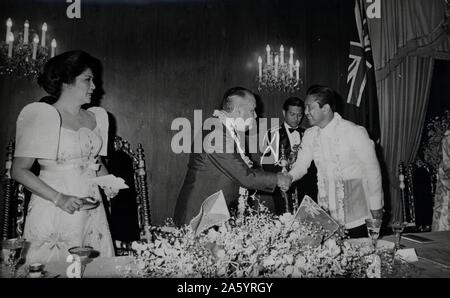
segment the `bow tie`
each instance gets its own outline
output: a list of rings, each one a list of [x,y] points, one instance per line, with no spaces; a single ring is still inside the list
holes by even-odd
[[[288,128],[289,132],[292,133],[295,131],[297,131],[297,128]]]

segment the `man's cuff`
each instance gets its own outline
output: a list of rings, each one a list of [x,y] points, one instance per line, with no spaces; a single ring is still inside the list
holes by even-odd
[[[382,197],[378,196],[373,196],[369,198],[370,205],[370,209],[373,210],[378,210],[383,209],[384,205],[384,201]]]

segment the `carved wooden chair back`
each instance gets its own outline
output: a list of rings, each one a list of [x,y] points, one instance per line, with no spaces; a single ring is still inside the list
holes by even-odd
[[[11,140],[7,147],[5,167],[5,172],[3,176],[3,200],[1,231],[2,239],[7,239],[11,238],[22,237],[29,197],[30,197],[30,193],[25,189],[23,185],[11,178],[11,169],[14,152],[14,141]]]
[[[147,180],[147,174],[144,151],[142,144],[138,144],[136,150],[133,150],[129,142],[117,135],[114,140],[114,151],[125,153],[132,161],[134,188],[136,191],[136,195],[137,217],[140,239],[147,239],[150,234],[151,220],[150,203]]]
[[[401,219],[406,223],[408,227],[412,227],[413,230],[418,232],[431,230],[432,214],[436,178],[434,174],[426,164],[419,162],[410,163],[406,165],[403,161],[399,165],[399,174],[401,206]]]

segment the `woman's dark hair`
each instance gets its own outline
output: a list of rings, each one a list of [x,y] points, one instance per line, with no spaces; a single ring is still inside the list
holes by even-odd
[[[326,86],[318,85],[313,85],[308,88],[307,92],[307,96],[313,96],[315,100],[318,104],[321,109],[325,104],[328,104],[333,112],[335,112],[337,108],[337,104],[339,103],[339,98],[340,98],[339,94],[330,88]]]
[[[56,98],[52,96],[46,96],[42,97],[39,101],[40,102],[46,103],[52,105],[57,101],[57,98]]]
[[[96,59],[86,52],[77,50],[78,51],[73,51],[65,52],[48,60],[44,67],[43,72],[38,77],[37,82],[48,94],[56,98],[59,98],[62,88],[63,83],[69,84],[73,83],[76,77],[89,68],[93,71],[95,70],[97,64]]]

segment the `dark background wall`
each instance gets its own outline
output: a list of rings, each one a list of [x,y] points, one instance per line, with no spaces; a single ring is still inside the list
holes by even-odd
[[[172,120],[178,117],[186,117],[193,121],[193,109],[202,109],[204,120],[216,108],[224,91],[232,86],[241,85],[257,91],[256,76],[258,71],[257,56],[264,56],[266,43],[276,48],[282,43],[287,50],[292,46],[296,51],[295,56],[301,60],[304,83],[303,87],[296,95],[303,98],[307,87],[314,83],[326,84],[346,95],[346,85],[349,33],[354,20],[351,0],[278,1],[274,0],[252,1],[133,1],[103,1],[81,0],[82,10],[82,19],[70,19],[65,16],[68,4],[63,1],[46,1],[8,0],[0,2],[0,37],[4,36],[6,18],[11,17],[14,23],[13,32],[22,31],[25,19],[29,19],[30,27],[38,31],[44,21],[48,24],[48,44],[53,37],[58,41],[57,52],[78,49],[84,50],[101,60],[103,66],[102,87],[104,91],[100,104],[113,115],[117,129],[117,134],[129,140],[135,148],[139,142],[144,146],[149,177],[153,222],[159,223],[172,214],[176,199],[186,171],[188,154],[174,154],[170,149],[171,138],[177,132],[170,129]],[[20,110],[26,104],[37,100],[45,94],[34,81],[0,76],[0,156],[4,156],[8,140],[14,137],[15,121]],[[288,94],[260,93],[266,117],[281,117],[281,104]],[[0,170],[5,168],[1,163]]]

